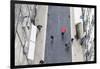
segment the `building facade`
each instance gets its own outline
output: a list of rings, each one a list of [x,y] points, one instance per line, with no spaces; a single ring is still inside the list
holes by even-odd
[[[38,63],[39,65],[40,60],[44,60],[44,56],[45,42],[46,31],[47,17],[48,6],[42,6],[44,5],[38,6],[40,5],[34,5],[20,4],[16,4],[15,7],[15,65],[25,65],[32,64],[36,64]],[[34,28],[36,27],[37,28],[36,33],[35,31],[34,33],[35,29]],[[33,34],[32,31],[32,29],[33,30]],[[37,34],[35,35],[34,35],[35,33]],[[31,52],[31,56],[30,54]],[[35,36],[37,37],[34,37]],[[31,47],[33,48],[30,48]]]

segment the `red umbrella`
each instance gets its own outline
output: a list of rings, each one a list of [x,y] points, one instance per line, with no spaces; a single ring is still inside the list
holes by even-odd
[[[64,32],[64,34],[67,30],[65,26],[64,26],[62,27],[61,28],[61,32]]]

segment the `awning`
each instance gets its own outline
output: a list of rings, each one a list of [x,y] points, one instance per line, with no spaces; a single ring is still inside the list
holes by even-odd
[[[34,59],[35,46],[36,39],[37,27],[33,25],[32,25],[30,38],[29,43],[28,58],[29,59],[33,61]]]

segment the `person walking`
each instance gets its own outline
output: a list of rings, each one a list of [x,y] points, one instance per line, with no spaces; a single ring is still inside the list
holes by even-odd
[[[51,39],[51,43],[53,43],[54,37],[52,34],[50,37]]]
[[[66,27],[64,25],[63,27],[62,25],[61,30],[62,39],[64,39],[64,35],[66,31]]]
[[[41,64],[44,64],[44,61],[42,60],[41,59],[39,63]]]

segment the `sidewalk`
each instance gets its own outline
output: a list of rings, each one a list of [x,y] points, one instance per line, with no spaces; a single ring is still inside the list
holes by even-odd
[[[75,8],[71,7],[70,10],[70,14],[71,24],[70,22],[71,26],[71,38],[75,38],[74,37],[76,34],[76,30],[75,25],[80,22],[81,22],[80,18],[81,12],[76,13],[78,12],[76,11],[81,11],[81,9],[79,8]],[[73,43],[72,44],[72,62],[80,62],[84,61],[83,56],[82,46],[80,45],[79,40],[74,39]],[[77,15],[78,14],[80,15]]]
[[[38,25],[42,25],[41,31],[38,31],[37,34],[36,40],[35,51],[34,60],[34,64],[39,64],[40,60],[44,60],[45,50],[45,46],[46,34],[47,20],[48,6],[46,6],[40,5],[42,6],[38,6],[37,9],[37,15],[35,20],[36,26]]]
[[[72,46],[72,62],[80,62],[84,61],[83,58],[83,54],[81,45],[79,44],[79,40],[74,39]]]

